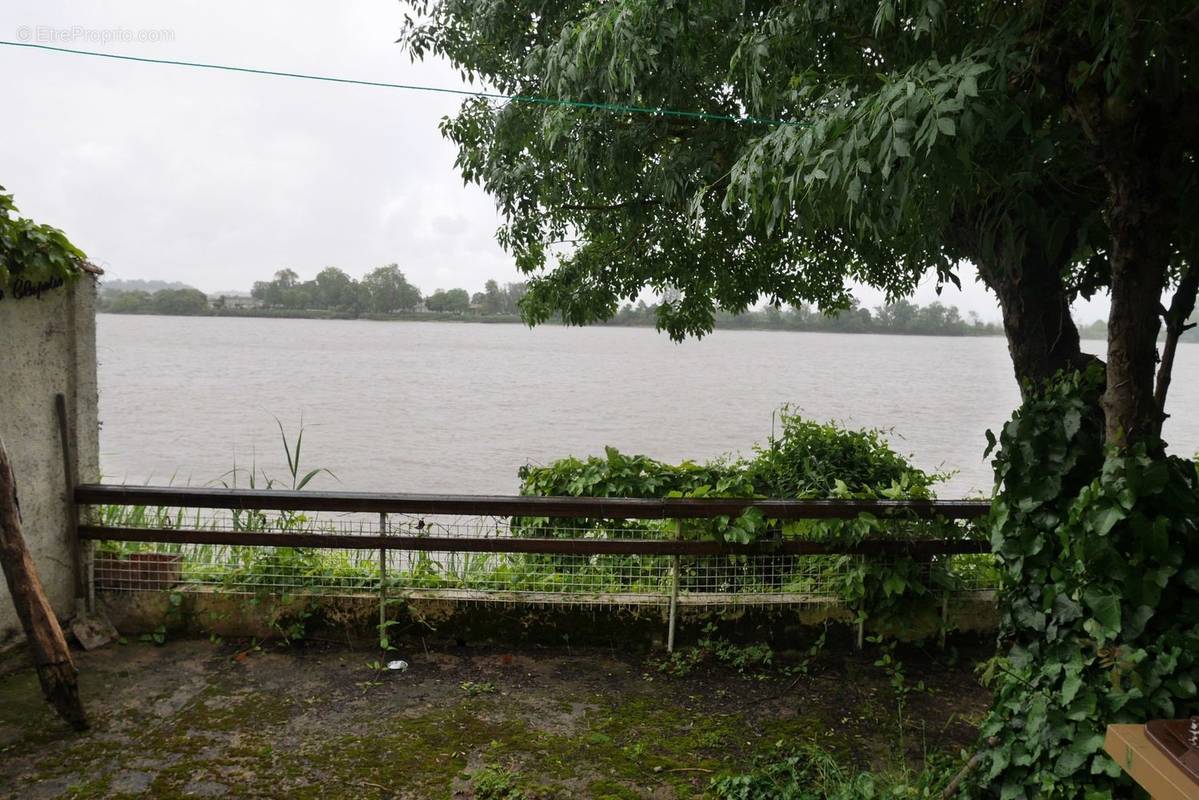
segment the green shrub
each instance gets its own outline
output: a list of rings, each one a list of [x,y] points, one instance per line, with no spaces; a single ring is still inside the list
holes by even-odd
[[[784,406],[778,416],[782,429],[779,435],[772,433],[766,446],[755,447],[755,457],[745,465],[746,476],[760,495],[782,498],[823,498],[846,495],[915,498],[933,498],[932,485],[947,476],[926,473],[895,452],[878,429],[851,430],[834,423],[820,423],[803,418]]]
[[[743,497],[875,499],[932,499],[934,484],[947,476],[923,472],[893,450],[879,430],[850,430],[834,423],[816,423],[783,408],[780,413],[781,428],[747,460],[720,459],[706,464],[686,462],[673,466],[642,455],[629,456],[607,447],[605,457],[565,458],[547,465],[520,469],[522,495],[608,497]],[[819,587],[832,590],[853,609],[887,629],[904,630],[913,619],[936,619],[940,596],[959,587],[946,558],[929,564],[906,559],[881,559],[852,556],[807,557],[808,569],[790,572],[732,556],[721,566],[722,584],[708,591],[810,591]],[[765,519],[756,508],[739,516],[681,521],[514,518],[513,531],[524,536],[663,538],[681,534],[684,538],[743,543],[797,538],[851,545],[867,538],[955,538],[975,534],[972,527],[941,520],[883,519],[864,514],[853,520],[803,520],[784,523]],[[661,558],[630,557],[615,564],[619,572],[652,582],[652,574],[661,568]],[[684,567],[682,587],[707,586],[710,563],[695,561]],[[565,572],[580,569],[578,561],[554,556],[529,556],[532,561],[551,564]]]

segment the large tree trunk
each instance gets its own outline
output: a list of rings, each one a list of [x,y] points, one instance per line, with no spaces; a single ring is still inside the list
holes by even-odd
[[[1106,440],[1122,447],[1145,439],[1155,448],[1163,413],[1155,397],[1155,374],[1162,293],[1166,284],[1172,246],[1168,234],[1168,210],[1164,208],[1156,158],[1138,159],[1130,158],[1118,160],[1107,169],[1110,188],[1108,222],[1111,234],[1111,305],[1108,327],[1107,387],[1102,399],[1106,420]]]
[[[1065,265],[1052,262],[1043,250],[1031,245],[1026,247],[1020,258],[981,258],[977,261],[980,277],[999,299],[1008,346],[1016,378],[1025,399],[1062,370],[1083,369],[1096,361],[1095,357],[1081,351],[1079,333],[1070,312],[1070,298],[1062,277]]]
[[[79,694],[76,670],[59,623],[45,595],[32,559],[23,538],[15,480],[4,445],[0,440],[0,560],[15,609],[25,631],[45,698],[55,708],[59,715],[77,730],[85,730],[88,725]]]

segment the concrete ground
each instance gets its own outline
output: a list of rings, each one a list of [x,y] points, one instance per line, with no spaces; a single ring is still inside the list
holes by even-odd
[[[27,669],[0,678],[0,798],[156,797],[379,798],[702,798],[713,776],[746,768],[759,756],[777,755],[791,743],[815,741],[858,766],[879,768],[969,746],[989,698],[973,679],[970,660],[905,654],[906,683],[926,682],[927,690],[896,694],[891,673],[875,665],[870,653],[823,651],[814,657],[778,654],[772,667],[739,670],[708,661],[694,666],[681,656],[664,669],[662,659],[598,650],[423,649],[420,643],[398,655],[412,664],[406,672],[379,672],[371,665],[376,653],[325,644],[285,648],[182,639],[164,644],[128,643],[76,655],[92,731],[76,735],[54,717],[40,698],[35,674]]]

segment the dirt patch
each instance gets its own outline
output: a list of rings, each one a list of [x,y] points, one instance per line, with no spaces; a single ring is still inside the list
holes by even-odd
[[[658,659],[604,650],[457,648],[425,651],[419,644],[401,654],[412,666],[404,673],[380,673],[369,667],[377,652],[311,646],[276,649],[203,641],[172,641],[163,646],[128,644],[76,655],[93,730],[79,736],[54,719],[40,699],[35,678],[27,669],[0,679],[0,797],[29,798],[256,796],[314,798],[470,798],[488,770],[514,777],[526,797],[675,798],[702,797],[713,776],[745,768],[756,756],[777,752],[776,745],[813,740],[864,767],[969,746],[989,698],[973,679],[969,655],[951,659],[938,652],[902,651],[908,683],[925,682],[924,691],[896,692],[892,674],[873,666],[874,656],[830,649],[811,659],[778,657],[770,668],[742,673],[715,664],[699,664],[680,677],[661,672]]]

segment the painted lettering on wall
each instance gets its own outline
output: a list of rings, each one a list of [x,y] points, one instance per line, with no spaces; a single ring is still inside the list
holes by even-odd
[[[32,281],[22,278],[12,278],[11,286],[7,288],[0,286],[0,302],[10,297],[15,300],[20,300],[30,298],[40,299],[44,293],[65,285],[65,281],[60,277],[55,276],[42,281]]]

